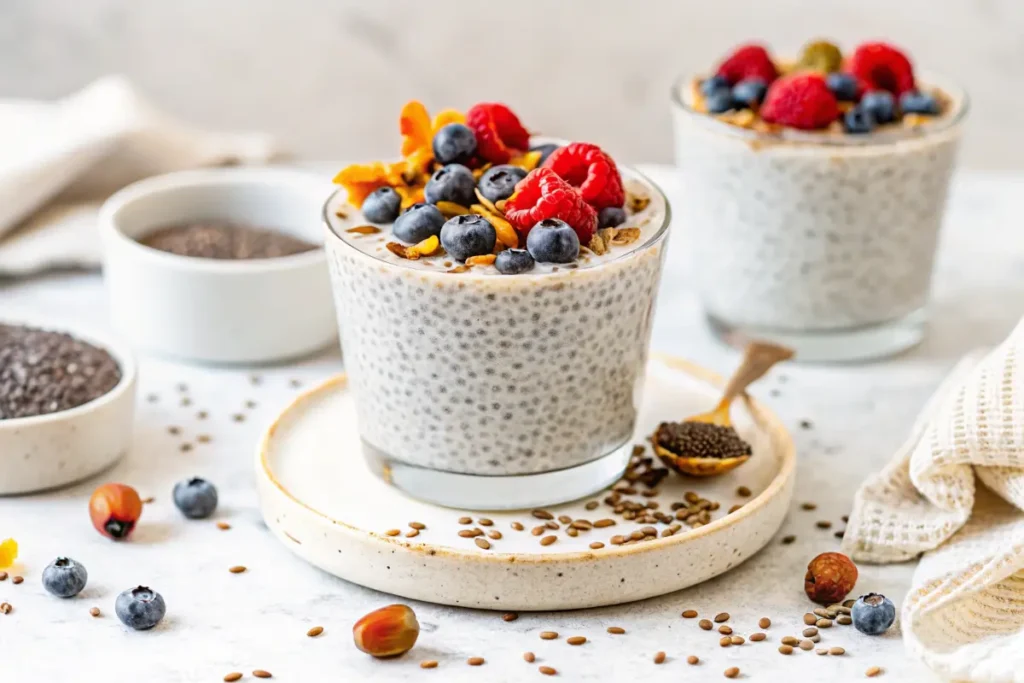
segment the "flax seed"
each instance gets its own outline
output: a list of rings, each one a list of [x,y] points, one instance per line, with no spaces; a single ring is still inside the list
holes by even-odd
[[[814,649],[814,642],[808,639],[803,639],[798,645],[801,650],[808,651]]]
[[[787,535],[782,538],[780,542],[784,545],[788,545],[796,541],[796,536],[792,535]]]
[[[89,609],[89,614],[94,617],[99,617],[101,614],[101,610],[97,607],[93,607]]]
[[[724,671],[724,676],[727,678],[735,678],[740,674],[740,669],[736,666],[728,668]]]
[[[272,674],[265,670],[260,669],[252,670],[252,675],[257,678],[266,679],[272,678]]]
[[[590,548],[595,550],[604,548],[605,544],[601,542],[593,542],[589,544]]]
[[[742,645],[745,643],[745,639],[743,637],[736,635],[731,636],[731,641],[733,645]]]
[[[833,534],[835,538],[842,540],[845,536],[845,530],[838,530]]]
[[[462,525],[468,525],[472,523],[472,518],[470,517],[464,516],[459,518],[458,523]]]
[[[557,537],[553,535],[549,535],[541,538],[540,543],[542,546],[547,546],[552,544],[557,541]]]
[[[427,526],[419,522],[414,521],[407,523],[409,527],[416,530],[425,530]]]
[[[232,672],[227,674],[223,677],[223,681],[227,683],[233,683],[239,680],[244,676],[241,672]]]
[[[181,431],[180,427],[176,426],[170,426],[166,429],[168,433],[173,436],[180,435]]]
[[[595,528],[603,528],[612,526],[616,525],[616,521],[614,519],[605,518],[603,519],[599,519],[592,523]]]
[[[782,645],[787,645],[794,646],[799,644],[799,639],[792,636],[784,636],[781,640]]]
[[[555,517],[551,513],[545,510],[540,509],[536,509],[531,512],[533,517],[538,519],[545,520],[551,520]]]
[[[779,646],[778,650],[781,654],[786,655],[791,655],[794,651],[792,646],[785,644]]]
[[[654,664],[661,664],[665,662],[666,658],[666,652],[660,651],[655,654],[654,659]]]
[[[184,443],[180,445],[179,450],[182,452],[190,452],[193,448],[192,444],[188,443]]]
[[[866,677],[875,677],[881,674],[883,671],[880,667],[876,666],[871,666],[865,672]]]
[[[755,632],[749,636],[749,640],[753,642],[760,642],[766,640],[766,634],[759,632]]]
[[[748,487],[744,486],[739,486],[736,491],[736,494],[742,497],[749,497],[752,492]]]
[[[609,634],[620,635],[627,633],[624,629],[620,627],[612,626],[606,629]]]
[[[731,506],[728,511],[728,514],[732,514],[742,509],[743,505],[741,504],[738,504]]]
[[[230,567],[228,571],[231,573],[236,574],[244,573],[248,569],[244,566],[238,565]]]
[[[715,623],[721,623],[729,620],[731,616],[727,613],[718,613],[714,618]]]
[[[467,659],[467,664],[471,666],[479,666],[484,664],[485,662],[484,658],[480,657],[471,657]]]
[[[397,536],[401,534],[401,530],[399,529],[390,529],[385,532],[385,536],[393,537]]]
[[[841,647],[836,646],[836,647],[829,648],[828,653],[834,656],[841,656],[845,654],[845,649]]]
[[[816,510],[817,506],[816,503],[810,502],[803,502],[801,505],[801,509],[807,511],[811,511]]]
[[[545,532],[546,528],[543,526],[538,526],[531,529],[531,534],[534,536],[540,536]]]
[[[14,585],[18,585],[21,584],[24,580],[25,579],[21,576],[16,575],[11,578],[11,580]]]
[[[481,537],[477,537],[473,540],[477,546],[482,549],[487,550],[491,548],[491,544],[485,539]]]
[[[595,509],[601,504],[597,501],[590,501],[585,505],[585,509],[589,511]]]
[[[513,530],[519,531],[523,531],[524,527],[521,523],[517,521],[513,521],[510,525]]]
[[[558,638],[558,633],[553,631],[542,631],[539,635],[541,639],[546,640],[553,640]]]
[[[698,657],[694,655],[689,655],[686,660],[689,665],[697,665],[700,661],[699,657]]]
[[[553,676],[557,674],[557,670],[552,667],[548,666],[540,666],[538,669],[540,673],[544,675]]]
[[[523,658],[525,662],[532,663],[535,661],[535,657],[534,653],[528,651],[523,653]]]
[[[817,617],[813,614],[807,612],[803,617],[803,622],[807,625],[815,625],[817,621]]]
[[[841,625],[852,625],[852,618],[848,615],[843,614],[837,617],[836,622]]]
[[[569,645],[576,646],[582,645],[587,642],[587,638],[583,636],[573,636],[566,639],[566,641]]]
[[[718,628],[718,633],[725,635],[730,635],[733,633],[733,629],[727,625],[723,625]]]
[[[704,630],[709,631],[713,629],[713,625],[711,621],[707,619],[701,619],[698,624],[700,628]]]
[[[437,660],[425,660],[420,663],[420,667],[423,669],[432,669],[437,668],[438,664]]]
[[[816,527],[820,529],[826,530],[831,528],[833,522],[826,520],[820,520],[816,522]]]
[[[719,644],[722,648],[731,646],[732,642],[731,638],[728,636],[724,636],[720,638]]]
[[[309,637],[316,637],[323,633],[323,627],[319,626],[314,626],[307,631],[306,635]]]
[[[698,611],[690,609],[682,612],[682,617],[687,618],[696,618],[698,615]]]
[[[493,520],[492,520],[488,518],[479,518],[477,521],[479,525],[484,526],[493,526]]]

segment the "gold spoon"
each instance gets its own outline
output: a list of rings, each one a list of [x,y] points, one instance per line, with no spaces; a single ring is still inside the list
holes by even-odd
[[[748,460],[752,452],[749,444],[742,440],[733,428],[730,416],[730,404],[752,383],[763,376],[772,366],[793,356],[793,350],[775,344],[754,341],[746,347],[741,364],[730,379],[719,402],[711,411],[695,415],[676,423],[662,423],[655,431],[651,439],[654,451],[667,466],[679,473],[702,477],[718,475],[734,469]]]

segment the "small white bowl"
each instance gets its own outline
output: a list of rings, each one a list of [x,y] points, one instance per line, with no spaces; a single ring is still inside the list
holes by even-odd
[[[126,453],[132,442],[137,370],[135,361],[130,349],[121,344],[86,331],[34,320],[4,320],[5,323],[63,332],[108,352],[120,366],[121,379],[109,392],[87,403],[68,410],[37,416],[0,420],[0,495],[22,494],[65,486],[87,478],[112,465]]]
[[[337,329],[324,249],[276,258],[244,260],[219,260],[181,256],[150,248],[137,241],[156,228],[196,221],[221,220],[276,229],[319,245],[323,244],[320,209],[332,186],[329,179],[306,172],[271,168],[228,168],[180,172],[154,177],[130,185],[107,200],[100,213],[100,228],[104,244],[104,271],[114,326],[136,347],[185,360],[212,363],[266,363],[300,357],[331,344],[336,339]]]

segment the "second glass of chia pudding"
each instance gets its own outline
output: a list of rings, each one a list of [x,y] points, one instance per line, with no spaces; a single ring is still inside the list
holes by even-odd
[[[965,92],[937,77],[919,77],[904,52],[886,43],[863,43],[847,56],[828,41],[807,44],[797,61],[778,60],[759,44],[739,47],[712,72],[677,82],[672,93],[677,160],[685,196],[680,208],[687,231],[693,281],[712,327],[726,340],[739,345],[751,338],[769,339],[795,348],[798,360],[823,361],[859,360],[898,352],[922,340],[935,251],[968,104]]]
[[[402,160],[354,165],[342,170],[335,181],[342,186],[325,204],[326,239],[346,369],[354,396],[364,454],[375,472],[414,497],[449,506],[479,509],[515,509],[549,505],[590,495],[618,480],[627,465],[641,396],[652,321],[669,223],[669,204],[660,190],[639,173],[620,167],[596,145],[533,140],[512,111],[500,103],[481,103],[463,113],[447,109],[431,119],[420,103],[411,101],[401,112]]]

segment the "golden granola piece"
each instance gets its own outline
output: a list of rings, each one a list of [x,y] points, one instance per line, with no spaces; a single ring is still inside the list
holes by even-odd
[[[604,240],[600,234],[595,233],[586,247],[596,255],[602,255],[607,253],[607,247]]]
[[[440,242],[438,236],[432,234],[431,236],[423,240],[407,250],[408,251],[413,250],[420,256],[431,256],[439,252]]]
[[[467,214],[471,213],[471,210],[456,203],[448,201],[438,201],[435,205],[445,218],[451,218],[455,216]]]
[[[482,255],[472,256],[467,259],[465,263],[470,266],[475,266],[492,265],[496,259],[496,254],[486,254]]]
[[[432,132],[435,133],[446,125],[454,123],[465,124],[466,119],[465,115],[457,110],[448,108],[441,111],[434,117],[432,125]]]
[[[641,212],[647,208],[651,201],[649,197],[633,194],[629,194],[627,198],[627,205],[632,213],[637,213]]]
[[[513,226],[501,216],[488,210],[486,206],[479,204],[475,204],[470,207],[470,212],[483,216],[494,227],[497,234],[497,240],[509,248],[517,248],[519,243],[518,234]]]
[[[454,274],[458,274],[468,272],[472,266],[463,264],[446,271],[446,273]]]
[[[618,246],[627,245],[639,239],[641,232],[640,228],[635,227],[616,229],[616,233],[610,244]]]
[[[378,227],[370,225],[360,225],[346,230],[346,232],[355,234],[366,235],[379,233],[381,231]]]
[[[543,153],[539,151],[533,151],[520,154],[511,158],[507,164],[521,168],[528,172],[536,169]]]
[[[498,210],[494,204],[481,193],[479,189],[475,189],[476,196],[481,204],[488,209],[491,213],[500,215],[504,215],[504,213]]]

